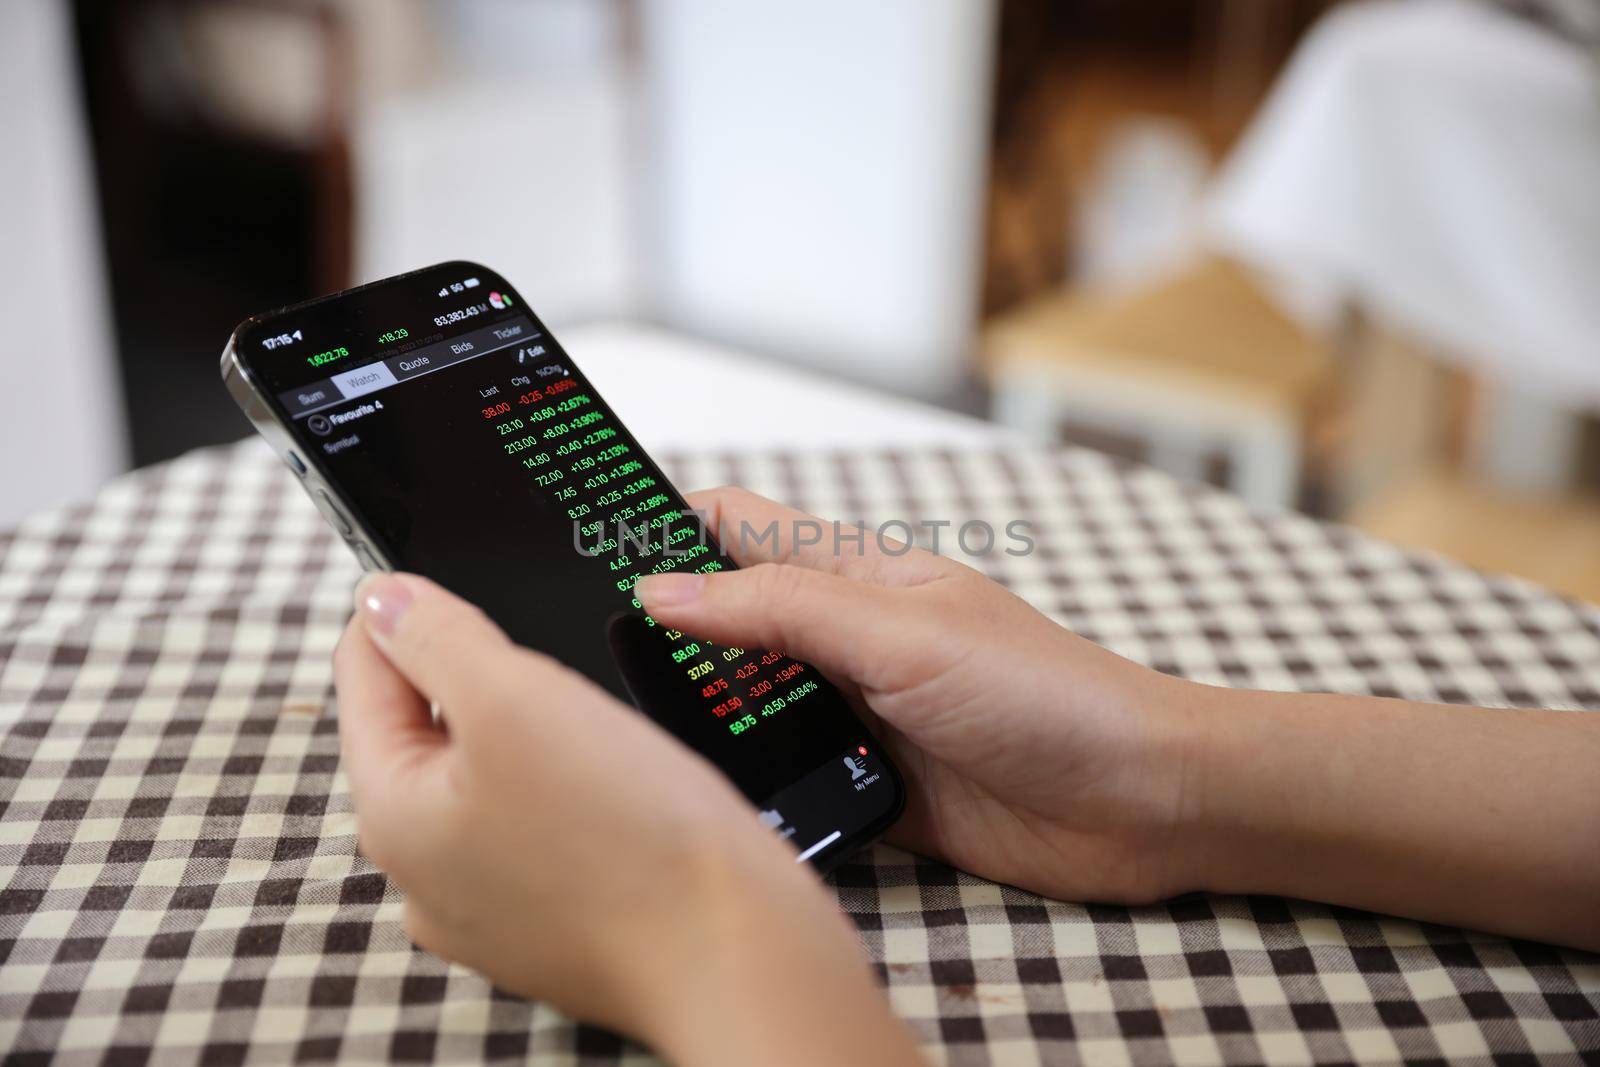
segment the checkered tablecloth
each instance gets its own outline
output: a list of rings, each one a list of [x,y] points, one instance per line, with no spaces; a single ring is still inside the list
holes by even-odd
[[[330,706],[329,652],[347,615],[356,566],[265,448],[251,443],[194,455],[117,481],[87,506],[40,516],[0,539],[0,1042],[13,1063],[274,1063],[288,1061],[648,1061],[648,1053],[505,994],[410,947],[394,889],[359,855]],[[1199,897],[1138,909],[1057,903],[879,846],[832,878],[894,1001],[935,1059],[953,1063],[1600,1063],[1600,956],[1291,900]],[[828,516],[868,520],[1033,521],[1035,553],[977,562],[1064,624],[1125,654],[1171,672],[1234,685],[1381,693],[1460,702],[1600,708],[1600,611],[1295,517],[1256,517],[1227,497],[1079,451],[664,456],[680,486],[737,482]]]

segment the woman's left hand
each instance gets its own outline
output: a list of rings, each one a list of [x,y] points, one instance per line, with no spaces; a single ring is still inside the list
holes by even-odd
[[[714,767],[634,710],[548,657],[517,647],[478,610],[432,583],[408,574],[368,577],[357,590],[357,610],[335,655],[341,739],[364,852],[406,892],[406,928],[420,946],[477,970],[502,987],[640,1038],[678,1060],[697,1062],[783,1062],[770,1043],[790,1028],[795,1062],[807,1062],[807,1032],[837,1035],[854,1018],[862,1035],[893,1062],[918,1062],[907,1037],[889,1016],[852,931],[810,871],[756,819],[753,809]],[[740,1012],[733,1002],[758,990],[759,999]],[[430,700],[442,707],[442,726],[432,721]]]

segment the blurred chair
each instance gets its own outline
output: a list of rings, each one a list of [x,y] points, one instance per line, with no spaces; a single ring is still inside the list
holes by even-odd
[[[984,334],[985,367],[994,392],[994,413],[1001,422],[1047,441],[1055,438],[1064,424],[1138,440],[1152,464],[1178,476],[1199,479],[1213,456],[1226,457],[1229,487],[1260,508],[1293,508],[1299,495],[1305,423],[1313,398],[1329,376],[1331,353],[1277,310],[1245,272],[1225,260],[1211,259],[1128,295],[1048,297],[995,319]]]

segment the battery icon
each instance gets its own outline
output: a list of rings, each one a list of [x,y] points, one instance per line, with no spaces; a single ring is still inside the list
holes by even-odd
[[[468,277],[462,284],[468,289],[476,287],[480,284],[478,277]]]

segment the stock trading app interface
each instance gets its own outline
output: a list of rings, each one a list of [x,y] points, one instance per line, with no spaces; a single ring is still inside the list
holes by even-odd
[[[813,667],[778,652],[714,644],[659,624],[644,612],[632,586],[643,575],[673,571],[709,573],[733,566],[667,480],[578,369],[502,280],[443,273],[379,283],[402,289],[359,300],[366,289],[259,320],[236,337],[236,349],[291,428],[301,454],[315,464],[398,568],[426,575],[480,606],[518,642],[567,662],[714,760],[761,810],[761,818],[820,866],[881,828],[898,810],[901,787],[872,740],[838,692]]]

